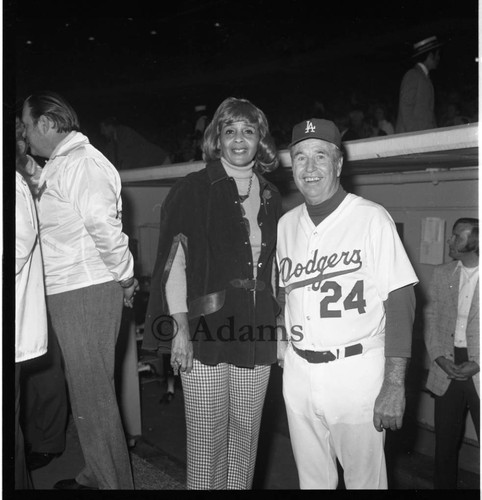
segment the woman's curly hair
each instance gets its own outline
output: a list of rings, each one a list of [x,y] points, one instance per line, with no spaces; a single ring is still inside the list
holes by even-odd
[[[230,97],[222,102],[217,109],[212,120],[205,130],[202,149],[203,151],[203,160],[210,161],[219,159],[221,154],[219,146],[221,130],[224,125],[240,121],[252,124],[257,126],[259,131],[260,139],[256,155],[254,168],[261,173],[274,171],[279,165],[279,158],[274,141],[269,131],[269,127],[267,119],[264,113],[249,101],[245,99]]]

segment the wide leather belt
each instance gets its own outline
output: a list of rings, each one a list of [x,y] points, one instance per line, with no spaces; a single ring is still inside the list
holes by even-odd
[[[363,345],[359,343],[345,348],[336,349],[336,354],[331,351],[316,351],[304,350],[298,349],[293,343],[292,345],[293,349],[298,355],[306,360],[310,363],[325,363],[352,356],[360,354],[363,352]]]
[[[234,279],[229,282],[235,288],[243,288],[247,290],[254,291],[261,291],[265,289],[265,284],[263,281],[255,279]]]
[[[218,292],[214,292],[197,298],[189,302],[189,309],[188,318],[191,319],[211,314],[220,310],[224,306],[225,300],[226,292],[227,291],[223,290]]]

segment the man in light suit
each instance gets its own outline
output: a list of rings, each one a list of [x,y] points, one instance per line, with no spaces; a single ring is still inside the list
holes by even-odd
[[[439,47],[442,45],[436,37],[432,36],[414,44],[412,58],[416,63],[412,68],[405,73],[400,88],[398,114],[395,131],[397,133],[409,132],[436,128],[437,126],[434,110],[434,88],[429,76],[429,72],[437,68],[440,58],[440,54]]]
[[[426,387],[435,395],[435,438],[436,436],[434,487],[438,489],[455,489],[457,485],[457,475],[458,453],[463,433],[466,414],[470,411],[480,443],[480,385],[479,298],[478,267],[479,255],[478,232],[478,218],[461,218],[455,222],[451,237],[448,241],[450,255],[455,261],[435,267],[429,290],[429,299],[426,311],[426,322],[425,341],[431,364]]]
[[[23,102],[22,119],[25,128],[24,133],[32,155],[48,159],[39,178],[38,212],[40,240],[43,258],[47,309],[52,328],[58,340],[63,357],[72,414],[84,458],[83,467],[76,477],[60,480],[54,485],[54,489],[129,490],[134,489],[131,462],[116,396],[114,380],[115,364],[115,351],[121,323],[123,306],[132,308],[135,294],[139,287],[134,274],[134,260],[129,248],[129,239],[123,231],[122,216],[121,180],[118,172],[105,156],[90,144],[89,139],[81,133],[77,113],[65,99],[54,92],[45,91],[32,94]]]

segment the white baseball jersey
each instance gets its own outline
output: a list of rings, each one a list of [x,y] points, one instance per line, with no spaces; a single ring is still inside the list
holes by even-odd
[[[416,284],[418,280],[399,237],[393,219],[382,206],[353,194],[347,194],[342,204],[316,227],[313,223],[304,203],[291,210],[281,218],[278,227],[277,259],[280,273],[280,286],[284,287],[286,292],[285,321],[288,336],[298,348],[308,350],[329,350],[371,339],[384,341],[385,313],[383,303],[390,292],[407,285]]]

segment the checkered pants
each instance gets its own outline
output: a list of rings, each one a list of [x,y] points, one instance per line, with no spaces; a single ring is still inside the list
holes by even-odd
[[[251,368],[243,368],[224,363],[215,366],[205,365],[194,359],[192,373],[181,373],[185,404],[187,435],[187,489],[250,489],[252,486],[262,412],[270,371],[270,365]]]

